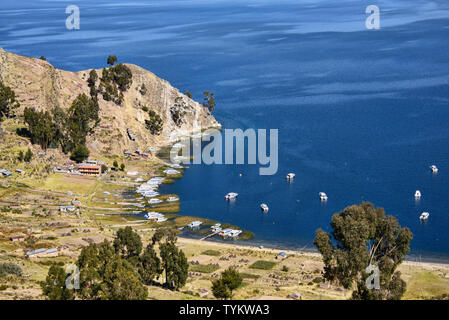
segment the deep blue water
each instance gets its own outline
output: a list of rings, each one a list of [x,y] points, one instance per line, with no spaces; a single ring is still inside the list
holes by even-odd
[[[15,53],[37,57],[44,55],[56,67],[75,71],[105,65],[107,55],[116,54],[121,62],[131,62],[145,67],[184,91],[188,89],[200,100],[202,90],[214,90],[217,98],[216,118],[227,128],[279,129],[279,172],[273,176],[258,176],[258,166],[217,165],[213,166],[191,166],[182,179],[172,186],[164,187],[165,191],[180,194],[182,214],[201,216],[237,225],[256,233],[254,241],[292,247],[311,247],[316,228],[328,229],[331,216],[346,206],[363,201],[371,201],[396,217],[413,231],[412,255],[449,259],[449,3],[445,0],[400,0],[378,1],[342,0],[238,1],[161,1],[17,1],[3,0],[0,12],[0,46]],[[65,28],[65,6],[76,3],[81,8],[81,30],[70,31]],[[381,8],[381,30],[365,30],[365,7],[372,3]],[[240,194],[237,201],[229,206],[222,197],[231,190]],[[330,198],[326,204],[321,204],[316,195],[324,190]],[[429,221],[423,224],[417,219],[422,211],[430,211]],[[271,208],[267,215],[260,214],[260,202],[267,202]],[[287,172],[296,172],[296,180],[289,185],[284,178]],[[420,202],[415,202],[413,195],[417,188],[424,194]],[[435,163],[441,170],[433,176],[427,167]]]

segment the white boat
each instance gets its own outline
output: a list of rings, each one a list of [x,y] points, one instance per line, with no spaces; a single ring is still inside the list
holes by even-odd
[[[165,219],[163,215],[157,212],[149,212],[144,215],[144,219],[149,220],[155,220],[157,221],[159,219]]]
[[[162,200],[155,198],[151,199],[147,202],[150,204],[157,204],[163,202]]]
[[[438,167],[437,169],[436,165],[431,165],[430,168],[432,172],[433,173],[437,173],[438,171]]]
[[[289,180],[292,180],[295,176],[295,174],[293,173],[288,173],[286,177],[288,181]]]
[[[423,212],[420,216],[420,220],[427,220],[430,214],[427,212]]]
[[[167,169],[163,171],[165,174],[170,175],[175,175],[180,174],[180,171],[173,169]]]
[[[241,234],[243,232],[240,230],[236,230],[228,228],[227,228],[223,230],[219,233],[220,236],[225,237],[232,237],[234,238]]]
[[[226,201],[227,200],[232,200],[237,198],[238,197],[238,193],[232,192],[231,192],[229,193],[225,196]]]
[[[174,196],[167,198],[166,202],[167,201],[168,202],[174,202],[179,201],[179,198],[177,197],[172,197]]]
[[[147,198],[150,198],[155,197],[161,195],[157,192],[147,192],[143,193],[143,196]]]
[[[327,197],[326,193],[322,192],[319,192],[319,196],[321,201],[327,201],[328,199],[328,195]]]
[[[188,223],[188,227],[193,228],[198,227],[203,223],[200,221],[192,221],[189,225]]]
[[[421,193],[418,189],[417,191],[416,189],[414,197],[417,199],[421,198]]]
[[[269,208],[267,204],[263,203],[260,205],[260,206],[263,212],[268,212],[269,210]]]

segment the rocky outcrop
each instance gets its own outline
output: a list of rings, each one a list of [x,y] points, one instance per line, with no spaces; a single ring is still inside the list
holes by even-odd
[[[121,155],[124,150],[147,149],[151,146],[162,146],[177,140],[181,137],[212,127],[220,127],[220,125],[205,107],[180,92],[166,81],[158,77],[149,71],[132,64],[126,64],[132,72],[132,86],[123,94],[123,103],[118,105],[111,101],[105,101],[99,93],[100,116],[101,120],[93,135],[88,137],[88,146],[92,153]],[[67,110],[77,95],[84,93],[89,96],[89,89],[87,81],[90,70],[72,72],[56,69],[49,62],[38,59],[22,56],[7,52],[0,48],[0,79],[14,90],[21,105],[20,113],[26,107],[34,107],[39,110],[51,110],[55,105]],[[149,119],[147,109],[155,111],[163,120],[163,129],[159,135],[152,135],[145,125],[145,120]],[[136,137],[135,141],[130,140],[126,130],[130,128]],[[96,70],[100,78],[102,73],[101,69]]]

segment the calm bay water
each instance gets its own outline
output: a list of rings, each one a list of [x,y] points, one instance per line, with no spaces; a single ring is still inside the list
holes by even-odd
[[[371,201],[396,217],[413,231],[412,255],[449,259],[449,15],[449,4],[446,0],[334,1],[329,0],[285,1],[166,1],[15,1],[5,0],[0,11],[0,46],[15,53],[38,57],[43,55],[56,67],[75,71],[105,65],[107,55],[116,54],[122,62],[135,63],[150,70],[182,90],[190,90],[198,100],[203,90],[214,90],[217,97],[216,118],[227,128],[279,128],[279,172],[273,176],[258,176],[258,166],[242,165],[191,166],[182,179],[171,186],[164,186],[164,191],[180,194],[182,214],[205,217],[240,226],[255,233],[255,241],[296,248],[311,247],[317,227],[328,229],[331,216],[346,206],[363,201]],[[70,31],[65,28],[65,8],[73,2],[81,8],[81,30]],[[365,9],[371,3],[381,8],[381,31],[365,30]],[[222,197],[231,190],[241,194],[234,204],[227,204]],[[329,201],[321,205],[317,196],[320,191],[328,193]],[[430,211],[429,222],[421,223],[418,218],[422,211]],[[265,201],[271,209],[268,214],[262,215],[258,206]],[[287,172],[296,172],[296,178],[291,184],[284,181]],[[413,196],[415,189],[420,189],[424,197],[417,203]],[[435,163],[441,171],[433,176],[428,167]]]

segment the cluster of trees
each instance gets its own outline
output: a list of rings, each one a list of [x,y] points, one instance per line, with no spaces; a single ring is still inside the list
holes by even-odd
[[[87,135],[92,133],[94,128],[99,122],[99,108],[98,101],[94,98],[90,98],[84,94],[80,94],[72,103],[66,113],[62,108],[58,107],[53,108],[51,113],[48,111],[38,111],[33,108],[25,108],[24,113],[24,120],[28,127],[26,133],[34,144],[39,144],[44,150],[53,145],[55,146],[60,145],[64,153],[71,153],[71,159],[80,162],[89,157],[89,151],[86,145]]]
[[[149,110],[148,112],[149,116],[149,120],[145,120],[146,128],[150,131],[152,135],[158,135],[162,132],[163,126],[163,121],[161,117],[154,111],[153,110]]]
[[[24,155],[23,151],[20,151],[18,156],[18,160],[21,162],[25,161],[26,162],[30,162],[32,159],[33,155],[32,151],[28,148],[25,154]]]
[[[392,216],[386,216],[383,208],[375,208],[372,203],[365,202],[360,205],[354,205],[346,208],[342,211],[333,215],[331,223],[332,230],[331,235],[319,228],[314,243],[323,257],[324,266],[324,279],[337,283],[348,289],[355,287],[352,295],[352,299],[375,300],[384,299],[397,300],[402,297],[406,289],[406,284],[401,278],[401,273],[395,270],[404,259],[410,248],[410,242],[413,236],[408,228],[400,226],[396,218]],[[371,271],[368,266],[374,266],[379,271],[377,276]],[[375,287],[375,279],[378,275],[379,286]],[[370,283],[370,289],[366,284]]]
[[[120,167],[117,161],[115,160],[114,159],[113,166],[116,169],[114,170],[118,170],[121,169],[119,170],[123,171],[125,170],[125,166],[123,162],[122,164],[121,162]]]
[[[212,284],[212,292],[214,296],[218,299],[232,299],[233,295],[233,291],[242,285],[243,278],[236,270],[232,268],[228,268],[228,269],[222,272],[220,278],[213,281]]]
[[[4,85],[2,81],[0,79],[0,123],[5,118],[9,118],[13,116],[13,114],[14,110],[20,107],[20,105],[16,98],[15,93],[10,87]]]
[[[207,107],[209,111],[213,111],[215,108],[216,104],[214,94],[214,92],[206,91],[203,92],[204,96],[204,104],[203,102],[204,107]]]
[[[116,61],[117,63],[117,56],[108,56],[108,63],[111,67],[103,69],[102,74],[100,81],[99,89],[97,90],[95,87],[96,78],[94,83],[91,87],[91,94],[93,90],[95,93],[99,92],[103,95],[103,99],[107,101],[112,101],[118,105],[121,105],[123,101],[123,92],[127,91],[131,87],[132,83],[132,73],[130,69],[125,65],[120,63],[120,64],[113,66]],[[92,73],[89,78],[91,82],[94,79]]]
[[[125,300],[146,299],[148,294],[146,284],[155,284],[155,280],[165,273],[165,287],[176,290],[185,285],[188,272],[188,262],[183,252],[176,247],[177,238],[173,230],[159,229],[153,236],[151,243],[144,249],[140,236],[129,227],[118,230],[112,243],[106,240],[100,244],[92,244],[83,248],[76,263],[80,273],[80,290],[70,290],[65,285],[68,275],[60,265],[52,265],[45,280],[41,285],[45,296],[52,300],[75,299],[98,299]],[[160,258],[157,254],[155,244],[159,245]]]

